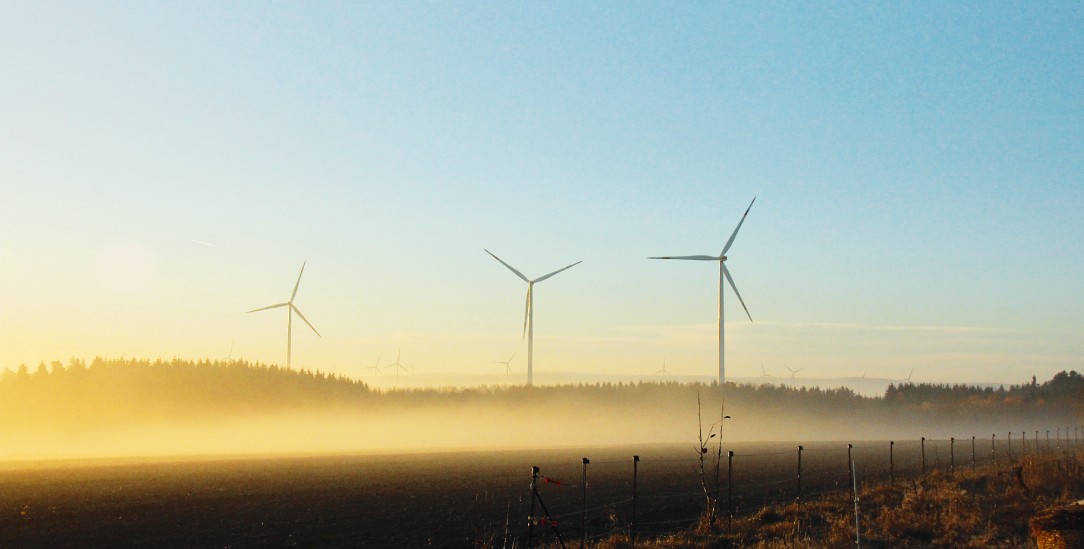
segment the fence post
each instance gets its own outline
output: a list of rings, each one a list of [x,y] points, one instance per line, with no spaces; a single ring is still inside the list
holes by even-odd
[[[976,466],[976,437],[973,435],[971,438],[971,459],[970,466],[973,471]]]
[[[925,437],[921,437],[921,473],[923,477],[926,475],[926,464],[925,441]]]
[[[582,530],[581,549],[585,549],[587,541],[587,466],[590,462],[587,457],[582,457],[582,498],[581,502],[582,506],[581,526]]]
[[[1007,458],[1009,463],[1013,462],[1012,461],[1012,433],[1011,431],[1007,433],[1007,440],[1008,444],[1007,449]]]
[[[799,445],[798,448],[797,475],[797,499],[799,508],[802,496],[802,453],[804,449],[803,445]]]
[[[950,476],[954,475],[955,471],[954,462],[954,448],[955,438],[950,436]]]
[[[848,443],[848,451],[847,455],[848,463],[848,483],[852,485],[852,497],[856,497],[853,487],[854,479],[854,473],[852,455],[852,451],[853,445]]]
[[[1021,433],[1022,445],[1022,458],[1027,456],[1026,455],[1027,450],[1026,439],[1026,431],[1022,431]]]
[[[630,544],[635,547],[635,531],[637,514],[638,484],[638,463],[640,460],[640,455],[633,455],[633,485],[632,508],[632,513],[629,530],[630,532]]]
[[[890,485],[894,486],[895,482],[894,481],[894,441],[890,441]]]
[[[991,464],[996,466],[996,433],[992,434],[991,445]]]
[[[727,496],[728,512],[727,524],[728,532],[731,528],[731,520],[733,515],[732,494],[732,464],[734,453],[731,449],[728,453],[728,467],[727,490],[728,498]]]
[[[531,501],[528,522],[527,548],[530,549],[533,545],[533,533],[535,518],[535,510],[537,491],[537,482],[540,470],[538,466],[532,466],[531,495]]]
[[[1060,427],[1057,428],[1056,439],[1056,449],[1060,451]]]
[[[860,548],[859,510],[858,507],[859,500],[857,494],[857,482],[853,460],[850,464],[850,466],[852,473],[852,491],[854,504],[855,520],[856,548]]]

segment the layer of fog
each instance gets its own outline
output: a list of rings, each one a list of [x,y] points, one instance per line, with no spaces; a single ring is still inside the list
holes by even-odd
[[[545,402],[455,403],[453,398],[421,405],[407,400],[366,410],[340,410],[234,414],[230,416],[178,415],[177,419],[103,424],[90,423],[51,430],[47,421],[21,427],[9,425],[0,430],[0,459],[14,460],[134,456],[420,452],[457,450],[627,446],[673,443],[696,444],[699,434],[718,433],[721,411],[719,401],[701,403],[702,418],[698,420],[696,394],[687,390],[679,397],[657,402],[588,402],[571,394]],[[984,417],[945,421],[930,417],[886,411],[849,413],[842,411],[830,413],[737,405],[727,405],[722,435],[726,442],[791,441],[799,444],[820,441],[906,440],[987,437],[997,434],[1044,431],[1058,425],[1038,418]]]

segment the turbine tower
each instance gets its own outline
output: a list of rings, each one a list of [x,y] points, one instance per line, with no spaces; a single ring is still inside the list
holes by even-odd
[[[719,292],[718,315],[718,344],[719,384],[722,385],[725,381],[724,323],[724,277],[734,291],[751,322],[752,318],[738,291],[730,273],[725,264],[727,258],[726,254],[732,245],[751,207],[755,201],[755,197],[750,203],[735,229],[718,256],[699,255],[685,256],[670,256],[652,257],[648,259],[665,259],[703,261],[715,261],[719,263]]]
[[[309,326],[318,337],[322,337],[318,332],[293,303],[295,297],[298,291],[300,281],[305,267],[304,261],[289,301],[272,305],[248,311],[250,313],[281,307],[287,307],[288,311],[288,326],[287,349],[287,369],[291,368],[292,342],[292,315],[295,313]]]
[[[526,299],[526,304],[524,324],[524,336],[528,341],[527,374],[527,386],[533,385],[533,307],[532,290],[535,283],[543,281],[582,262],[577,260],[577,262],[533,280],[529,279],[519,271],[514,268],[486,249],[485,251],[490,255],[528,284]]]

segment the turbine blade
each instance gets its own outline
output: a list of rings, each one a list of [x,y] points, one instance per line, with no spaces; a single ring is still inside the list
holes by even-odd
[[[649,259],[663,259],[686,260],[713,261],[717,261],[721,259],[721,257],[716,257],[704,255],[693,255],[691,256],[669,256],[653,257],[649,257]]]
[[[729,239],[726,243],[720,254],[721,256],[725,255],[733,243],[737,234],[743,223],[756,198],[755,195],[753,199],[750,203],[738,224]]]
[[[563,268],[543,276],[539,278],[534,280],[533,282],[540,282],[549,278],[582,262],[582,260],[574,263]]]
[[[298,314],[301,319],[315,332],[318,337],[323,337],[319,333],[313,326],[304,316],[297,307],[292,304],[290,304],[291,309]]]
[[[298,290],[300,281],[305,267],[306,262],[304,261],[300,271],[292,293],[289,302],[293,303],[292,302]]]
[[[741,296],[740,295],[725,263],[723,263],[723,271],[726,278],[739,300],[749,319],[751,323],[752,321],[751,315],[749,312]]]
[[[514,273],[524,281],[527,282],[531,282],[528,278],[519,271],[514,268],[502,260],[491,252],[484,250],[489,254]]]
[[[288,303],[279,303],[277,304],[276,304],[260,308],[248,311],[246,313],[250,313],[269,309],[281,307],[288,305]]]
[[[527,333],[528,321],[529,321],[531,306],[531,297],[532,293],[533,283],[529,283],[525,303],[525,311],[523,333],[523,337],[525,338]]]

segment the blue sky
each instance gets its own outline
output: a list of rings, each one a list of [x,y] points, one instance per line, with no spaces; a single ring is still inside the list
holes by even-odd
[[[324,337],[295,330],[294,365],[363,376],[364,366],[401,349],[420,379],[442,372],[504,373],[495,362],[517,352],[513,367],[523,373],[522,313],[524,284],[481,251],[486,247],[533,278],[581,259],[584,263],[535,287],[536,369],[646,375],[666,361],[671,372],[712,376],[717,272],[711,264],[648,262],[654,254],[717,254],[754,194],[756,201],[727,263],[756,323],[740,323],[741,307],[728,294],[728,373],[747,377],[788,365],[816,378],[869,374],[929,381],[1018,381],[1083,366],[1084,102],[1084,13],[1075,3],[755,4],[581,3],[144,3],[8,2],[0,9],[0,186],[0,366],[96,355],[222,357],[284,362],[285,318],[273,311],[245,316],[244,311],[287,299],[302,262],[309,261],[296,303]]]

